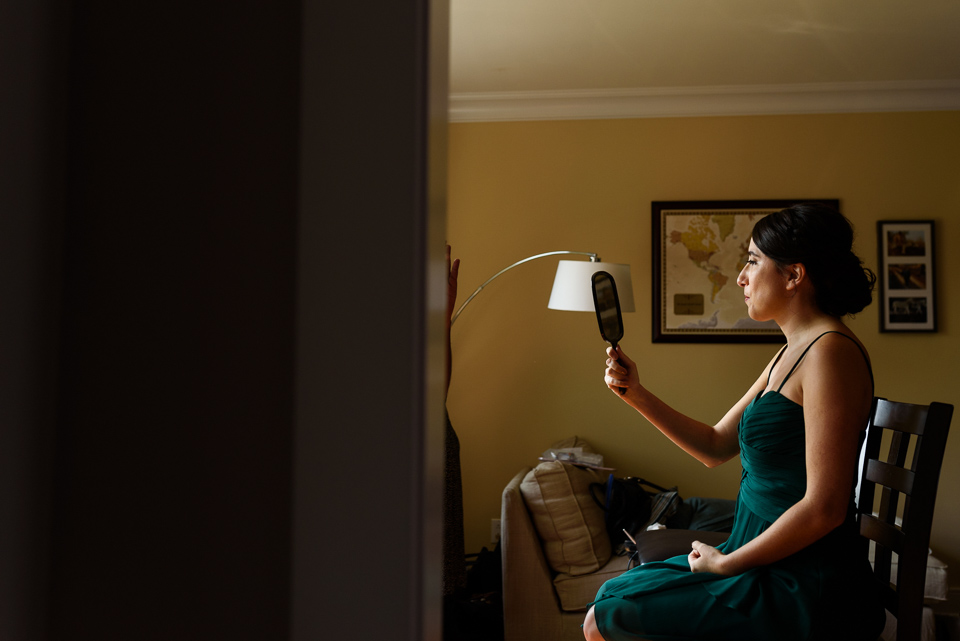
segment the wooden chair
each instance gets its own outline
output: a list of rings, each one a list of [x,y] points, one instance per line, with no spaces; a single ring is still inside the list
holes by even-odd
[[[880,584],[886,609],[897,618],[897,641],[919,641],[920,637],[928,548],[940,471],[953,410],[953,405],[934,402],[927,406],[893,402],[877,398],[874,402],[867,434],[858,505],[860,533],[875,544],[874,573]],[[892,581],[891,568],[894,552],[897,556],[897,576]],[[882,487],[878,498],[875,490],[878,485]],[[907,456],[912,452],[911,462],[907,466]]]

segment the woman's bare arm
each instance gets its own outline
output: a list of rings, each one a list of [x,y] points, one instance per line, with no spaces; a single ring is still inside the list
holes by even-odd
[[[712,426],[689,417],[670,407],[640,384],[637,366],[618,345],[616,352],[612,347],[607,350],[608,357],[605,378],[606,385],[619,394],[621,399],[639,412],[662,433],[685,451],[709,467],[714,467],[736,456],[739,451],[737,430],[741,414],[757,394],[764,389],[770,364],[745,394],[724,416],[717,424]],[[621,396],[619,389],[625,390]]]

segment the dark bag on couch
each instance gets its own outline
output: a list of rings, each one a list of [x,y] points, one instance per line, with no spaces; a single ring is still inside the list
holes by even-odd
[[[595,483],[590,485],[591,494],[595,502],[604,510],[607,533],[614,551],[625,542],[624,530],[632,535],[644,529],[653,522],[663,522],[676,511],[682,501],[676,488],[667,489],[638,477],[617,478],[610,474],[605,484]],[[658,490],[654,492],[647,491],[644,486]],[[599,498],[598,494],[602,495],[603,499]]]

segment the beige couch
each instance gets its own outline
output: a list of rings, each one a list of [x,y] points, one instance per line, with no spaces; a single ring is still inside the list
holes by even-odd
[[[602,510],[589,495],[589,483],[604,482],[607,474],[555,462],[522,469],[508,484],[502,494],[501,519],[501,550],[505,641],[582,641],[581,627],[587,607],[603,583],[628,570],[629,558],[612,553]],[[636,541],[643,561],[659,560],[688,551],[695,537],[715,545],[727,539],[724,533],[682,530],[661,530],[643,533]],[[576,437],[553,447],[589,446]]]
[[[581,628],[587,604],[592,601],[601,585],[608,579],[617,576],[626,570],[629,562],[627,557],[612,556],[603,566],[591,573],[576,575],[555,572],[548,563],[537,531],[520,490],[521,484],[530,471],[529,467],[522,470],[512,479],[503,492],[501,514],[501,542],[505,641],[583,641]]]

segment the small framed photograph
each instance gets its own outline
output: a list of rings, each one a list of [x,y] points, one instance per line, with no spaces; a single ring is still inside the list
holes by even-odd
[[[784,343],[784,335],[774,321],[758,322],[750,319],[737,278],[745,263],[753,226],[760,218],[795,204],[817,202],[839,209],[838,199],[801,199],[797,200],[679,201],[652,202],[653,310],[653,342],[712,343]]]
[[[937,332],[936,314],[934,244],[934,222],[929,220],[902,221],[878,221],[878,243],[880,332]]]

